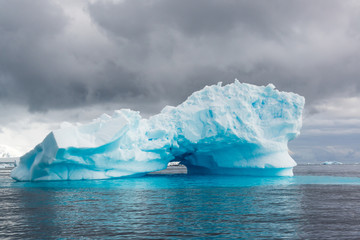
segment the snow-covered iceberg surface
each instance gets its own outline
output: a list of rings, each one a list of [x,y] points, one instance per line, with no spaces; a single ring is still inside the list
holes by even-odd
[[[304,105],[304,98],[294,93],[280,92],[271,84],[267,86],[257,86],[236,81],[223,87],[220,83],[195,92],[184,102],[176,107],[167,106],[158,114],[146,119],[141,118],[139,112],[126,109],[115,111],[111,116],[104,114],[99,118],[88,124],[80,125],[63,124],[61,129],[53,131],[38,145],[31,151],[21,157],[19,164],[12,172],[11,176],[15,179],[21,181],[100,179],[143,175],[149,172],[165,169],[170,161],[177,161],[187,166],[189,173],[212,174],[235,174],[248,175],[291,176],[295,162],[288,153],[287,143],[298,135],[302,124],[302,112]]]

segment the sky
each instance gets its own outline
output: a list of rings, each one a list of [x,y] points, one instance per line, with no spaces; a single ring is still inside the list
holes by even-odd
[[[307,98],[301,135],[289,144],[294,159],[300,163],[329,161],[360,162],[360,2],[348,0],[317,0],[313,1],[293,0],[226,0],[222,1],[208,0],[50,0],[0,0],[0,145],[10,146],[23,153],[31,149],[45,137],[48,132],[58,128],[63,121],[87,123],[104,112],[109,113],[116,109],[127,108],[140,111],[144,118],[157,113],[166,105],[177,105],[186,99],[192,92],[217,82],[232,83],[236,77],[241,82],[263,85],[273,83],[279,90],[295,92]]]

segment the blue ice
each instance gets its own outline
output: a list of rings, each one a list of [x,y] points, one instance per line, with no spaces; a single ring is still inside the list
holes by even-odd
[[[65,122],[60,129],[50,132],[45,139],[32,150],[21,157],[20,162],[11,174],[12,178],[21,181],[104,179],[128,176],[141,176],[147,173],[165,169],[170,161],[179,161],[187,167],[190,174],[246,175],[265,176],[293,176],[292,168],[297,165],[288,152],[288,142],[299,135],[302,124],[302,115],[305,99],[297,94],[278,91],[273,85],[259,86],[242,83],[235,79],[235,82],[224,86],[220,83],[205,88],[192,94],[186,101],[176,107],[167,106],[158,114],[146,119],[141,117],[139,112],[127,109],[117,110],[111,115],[104,114],[90,123],[73,125]]]

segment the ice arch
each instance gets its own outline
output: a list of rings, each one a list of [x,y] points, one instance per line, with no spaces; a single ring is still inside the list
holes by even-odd
[[[220,83],[195,92],[184,102],[176,107],[167,106],[158,114],[146,119],[142,118],[138,112],[126,109],[115,111],[111,116],[104,114],[89,124],[81,125],[64,124],[60,129],[53,131],[38,145],[31,151],[21,157],[19,164],[12,172],[11,176],[18,181],[101,179],[143,175],[147,173],[165,169],[171,160],[179,160],[188,167],[188,173],[284,176],[292,176],[292,169],[296,164],[288,153],[287,143],[299,134],[302,123],[302,112],[305,100],[297,94],[277,91],[272,84],[265,86],[257,86],[236,81],[223,87]]]

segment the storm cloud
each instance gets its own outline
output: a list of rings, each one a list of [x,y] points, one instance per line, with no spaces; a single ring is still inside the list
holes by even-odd
[[[157,0],[146,1],[134,0],[56,0],[52,1],[42,0],[27,1],[15,0],[0,0],[0,110],[6,113],[0,120],[2,135],[1,139],[13,139],[17,132],[9,133],[11,125],[33,126],[36,122],[50,129],[61,120],[75,121],[84,120],[80,115],[93,117],[102,112],[125,107],[139,110],[146,115],[155,113],[165,106],[178,104],[194,91],[218,82],[229,83],[236,78],[243,82],[264,85],[272,82],[279,90],[296,92],[306,97],[305,132],[309,137],[312,130],[327,127],[338,126],[336,131],[341,132],[345,129],[355,129],[350,119],[360,119],[356,106],[360,103],[360,5],[357,1],[325,0],[308,1],[294,0],[255,1],[233,0],[218,1],[212,0],[187,0],[179,1]],[[340,109],[330,116],[332,120],[324,127],[322,119],[328,119],[335,106]],[[318,125],[311,125],[306,119],[313,119]],[[16,118],[28,119],[19,123]],[[335,150],[327,145],[322,149]],[[354,99],[350,107],[348,99]],[[325,136],[323,131],[317,135]]]
[[[27,106],[30,111],[44,111],[55,108],[64,109],[85,106],[98,103],[121,102],[135,104],[141,109],[141,101],[154,103],[165,102],[176,104],[184,100],[191,92],[218,81],[231,82],[236,78],[243,82],[262,84],[274,83],[281,90],[294,91],[304,95],[310,104],[314,101],[336,95],[356,95],[360,89],[360,74],[359,7],[356,2],[344,1],[317,1],[313,2],[293,1],[226,1],[202,0],[168,1],[164,0],[144,1],[80,1],[80,12],[89,19],[81,22],[75,20],[71,11],[66,12],[66,3],[42,0],[30,1],[12,1],[0,0],[0,100]]]

